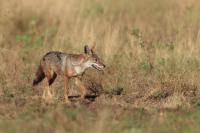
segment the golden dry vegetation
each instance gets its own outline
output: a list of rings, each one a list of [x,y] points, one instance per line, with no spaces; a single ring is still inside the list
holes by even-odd
[[[197,0],[143,0],[141,1],[131,0],[35,0],[0,0],[0,7],[0,119],[0,132],[21,132],[23,127],[23,132],[128,132],[132,133],[139,132],[198,132],[200,128],[199,124],[200,118],[200,82],[200,2]],[[84,77],[84,82],[90,89],[99,90],[101,94],[92,102],[85,104],[80,104],[76,98],[74,106],[70,107],[66,106],[62,101],[63,81],[61,76],[52,87],[52,91],[55,97],[54,101],[51,105],[42,103],[40,97],[43,85],[43,82],[34,90],[32,86],[32,82],[38,65],[41,58],[46,52],[53,50],[63,51],[69,53],[82,53],[85,44],[91,45],[96,44],[96,52],[104,61],[107,66],[104,75],[89,69]],[[71,95],[77,95],[79,92],[72,79],[71,84]],[[119,90],[123,90],[121,94],[117,94]]]

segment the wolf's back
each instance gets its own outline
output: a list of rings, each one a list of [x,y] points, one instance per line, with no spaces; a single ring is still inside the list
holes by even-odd
[[[49,65],[58,65],[58,66],[62,65],[64,59],[65,60],[68,56],[69,55],[61,52],[53,51],[51,52],[49,52],[43,57],[42,62],[43,60],[44,64]]]
[[[65,53],[56,51],[52,51],[52,52],[47,53],[42,59],[41,63],[43,67],[43,69],[44,69],[55,72],[55,73],[59,74],[63,74],[65,71],[66,66],[70,65],[69,64],[69,62],[70,58],[69,60],[70,55]]]

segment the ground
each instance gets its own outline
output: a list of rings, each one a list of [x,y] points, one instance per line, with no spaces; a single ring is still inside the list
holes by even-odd
[[[143,93],[141,90],[130,92],[126,92],[121,88],[117,88],[110,91],[105,91],[97,92],[98,96],[94,95],[94,93],[88,94],[85,101],[81,101],[78,95],[70,95],[71,105],[65,104],[63,99],[62,86],[56,93],[54,88],[54,97],[53,102],[49,103],[44,102],[41,98],[42,88],[41,90],[42,84],[38,87],[33,89],[32,87],[26,90],[19,90],[15,93],[5,94],[1,96],[0,113],[1,120],[0,123],[0,128],[1,132],[100,132],[128,132],[132,133],[143,132],[199,132],[200,113],[200,109],[197,103],[190,105],[188,105],[189,100],[192,96],[194,101],[198,94],[197,90],[189,91],[185,91],[183,96],[186,100],[180,103],[180,105],[170,105],[173,103],[169,100],[174,98],[172,92],[168,92],[163,90],[163,92],[158,92],[153,95]],[[54,84],[60,85],[62,80],[61,80]]]

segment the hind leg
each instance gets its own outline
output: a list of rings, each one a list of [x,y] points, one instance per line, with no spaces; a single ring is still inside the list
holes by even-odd
[[[48,79],[46,79],[46,83],[44,84],[46,84],[44,88],[43,89],[42,99],[46,101],[50,101],[48,100],[52,99],[52,95],[50,91],[50,87],[48,81]]]
[[[52,74],[48,71],[45,72],[46,80],[46,85],[43,92],[43,98],[48,101],[48,102],[52,100],[53,97],[50,91],[50,85],[53,83],[57,76],[55,73]]]
[[[47,84],[48,88],[47,90],[47,94],[49,98],[50,99],[54,98],[53,97],[50,91],[50,87],[55,80],[57,76],[56,72],[55,74],[54,72],[52,76],[51,77],[51,78],[46,79],[48,80],[48,86]]]
[[[42,99],[45,100],[46,98],[47,92],[47,88],[46,85],[43,89]]]
[[[47,100],[50,101],[53,99],[52,93],[50,91],[50,86],[48,84],[47,89]]]

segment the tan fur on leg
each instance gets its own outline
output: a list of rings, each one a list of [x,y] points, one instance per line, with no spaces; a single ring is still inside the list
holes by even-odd
[[[48,85],[47,90],[47,94],[48,100],[52,100],[53,97],[50,91],[50,87]]]
[[[69,81],[68,77],[64,76],[64,95],[65,101],[68,105],[70,102],[68,98],[69,92],[68,83],[68,79]]]
[[[47,87],[45,86],[43,89],[42,99],[45,100],[46,98]]]
[[[77,77],[76,80],[76,84],[79,88],[81,92],[81,98],[82,100],[86,98],[85,97],[87,91],[84,85],[81,80],[81,77]]]
[[[42,97],[45,101],[49,103],[52,102],[52,95],[50,91],[50,87],[48,82],[48,78],[46,81],[46,85],[43,91],[43,93]]]

